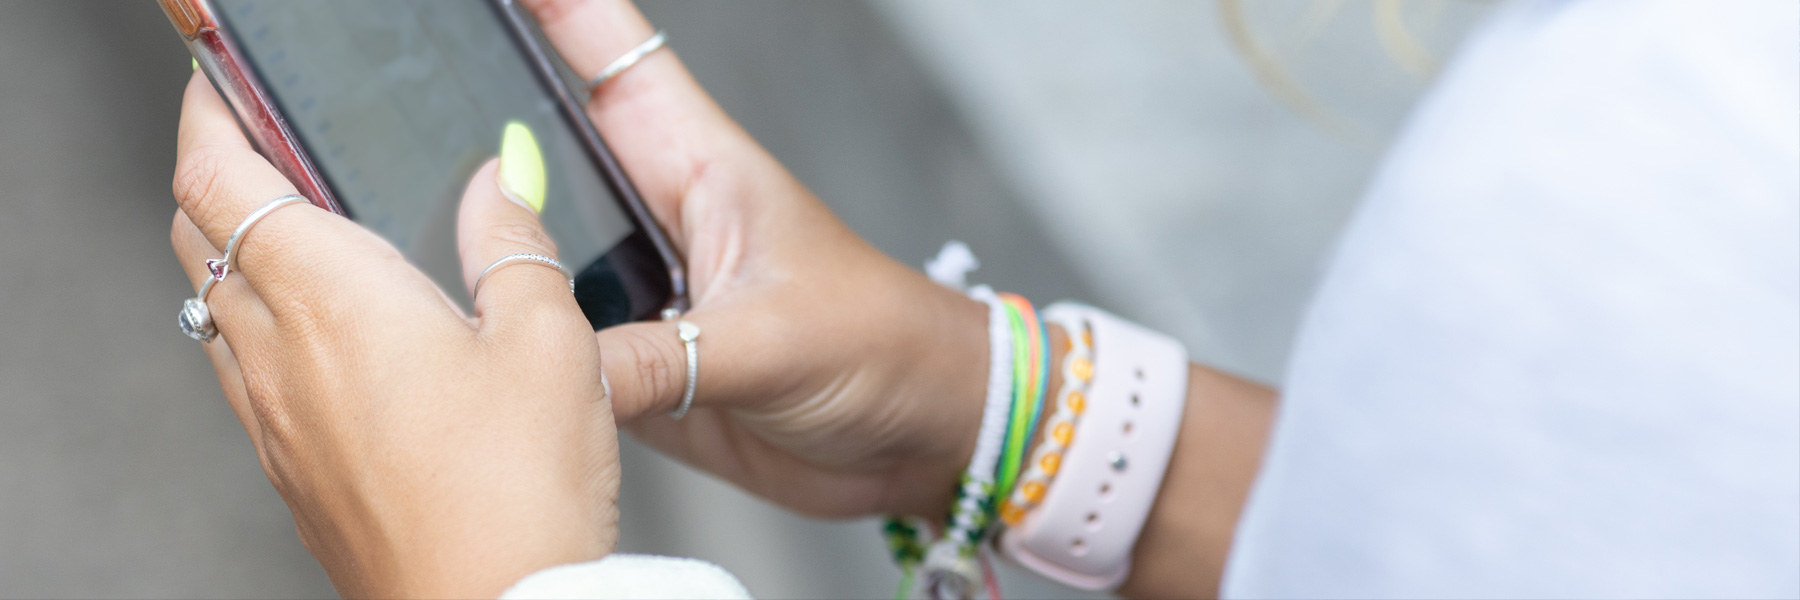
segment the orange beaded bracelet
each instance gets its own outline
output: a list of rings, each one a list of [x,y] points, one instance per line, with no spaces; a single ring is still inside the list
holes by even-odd
[[[1086,408],[1088,386],[1093,377],[1093,346],[1091,329],[1085,321],[1075,318],[1055,318],[1045,315],[1045,319],[1062,326],[1066,334],[1062,349],[1066,354],[1062,365],[1063,382],[1055,403],[1055,410],[1046,424],[1046,436],[1033,451],[1027,469],[1012,492],[999,509],[1001,519],[1008,527],[1019,524],[1028,512],[1043,500],[1061,465],[1063,454],[1073,441],[1078,420]]]

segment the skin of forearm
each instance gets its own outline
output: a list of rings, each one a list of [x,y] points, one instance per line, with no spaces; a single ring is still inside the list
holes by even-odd
[[[1259,470],[1277,402],[1275,389],[1202,366],[1190,363],[1187,400],[1178,436],[1163,483],[1133,551],[1131,574],[1117,593],[1126,598],[1212,598],[1218,595],[1220,581],[1240,513]]]

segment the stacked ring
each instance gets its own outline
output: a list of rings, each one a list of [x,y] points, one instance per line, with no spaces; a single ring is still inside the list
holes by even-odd
[[[666,38],[665,31],[659,30],[648,39],[625,53],[610,63],[595,76],[588,81],[589,89],[596,89],[619,74],[636,64],[650,54],[664,47]]]
[[[671,411],[669,415],[672,419],[679,420],[685,416],[692,405],[697,387],[697,380],[699,373],[697,339],[700,335],[701,331],[699,327],[691,322],[683,320],[676,323],[678,338],[683,342],[686,358],[686,373],[687,377],[682,399],[677,408]]]
[[[277,209],[296,203],[309,203],[306,199],[297,195],[285,195],[272,200],[245,217],[229,237],[221,257],[216,259],[206,259],[205,264],[210,276],[202,283],[195,297],[185,300],[178,316],[180,328],[184,334],[203,343],[211,342],[218,333],[217,327],[206,301],[210,292],[215,285],[225,279],[236,266],[237,258],[237,249],[245,236],[254,225]]]
[[[479,274],[471,292],[471,298],[477,296],[482,284],[491,273],[505,266],[522,262],[537,263],[557,269],[567,280],[572,293],[576,287],[573,274],[559,261],[551,257],[534,253],[515,253],[503,257],[494,261]]]

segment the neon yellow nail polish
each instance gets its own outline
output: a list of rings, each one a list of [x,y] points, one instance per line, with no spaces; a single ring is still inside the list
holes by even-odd
[[[497,181],[502,193],[515,202],[541,213],[546,197],[547,179],[541,150],[530,128],[518,121],[510,121],[505,124],[502,134],[499,171]]]
[[[198,67],[197,58],[191,58],[191,65],[193,71],[197,71]]]

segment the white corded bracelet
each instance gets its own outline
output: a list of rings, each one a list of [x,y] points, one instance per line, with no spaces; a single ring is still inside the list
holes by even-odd
[[[1003,303],[990,287],[983,285],[970,290],[970,297],[989,305],[990,367],[984,409],[978,435],[977,445],[966,473],[971,483],[979,483],[987,488],[981,494],[984,498],[990,494],[1008,423],[1012,399],[1013,363],[1012,350],[1013,346],[1012,333]]]
[[[1042,503],[1001,534],[996,544],[1005,556],[1046,577],[1077,588],[1096,590],[1117,588],[1129,573],[1131,552],[1159,490],[1177,436],[1186,399],[1188,364],[1184,347],[1176,340],[1089,306],[1063,302],[1047,308],[1046,313],[1077,316],[1088,323],[1093,337],[1094,374],[1087,391],[1088,405],[1079,422],[1078,430]]]
[[[964,551],[971,546],[977,546],[989,522],[985,507],[993,491],[995,471],[1001,452],[1011,408],[1013,372],[1012,333],[1003,303],[989,286],[982,285],[968,291],[971,297],[988,305],[989,311],[990,366],[986,400],[978,433],[977,445],[962,479],[962,488],[944,536],[928,546],[913,595],[929,594],[953,597],[965,597],[978,587],[983,578],[980,568]]]

